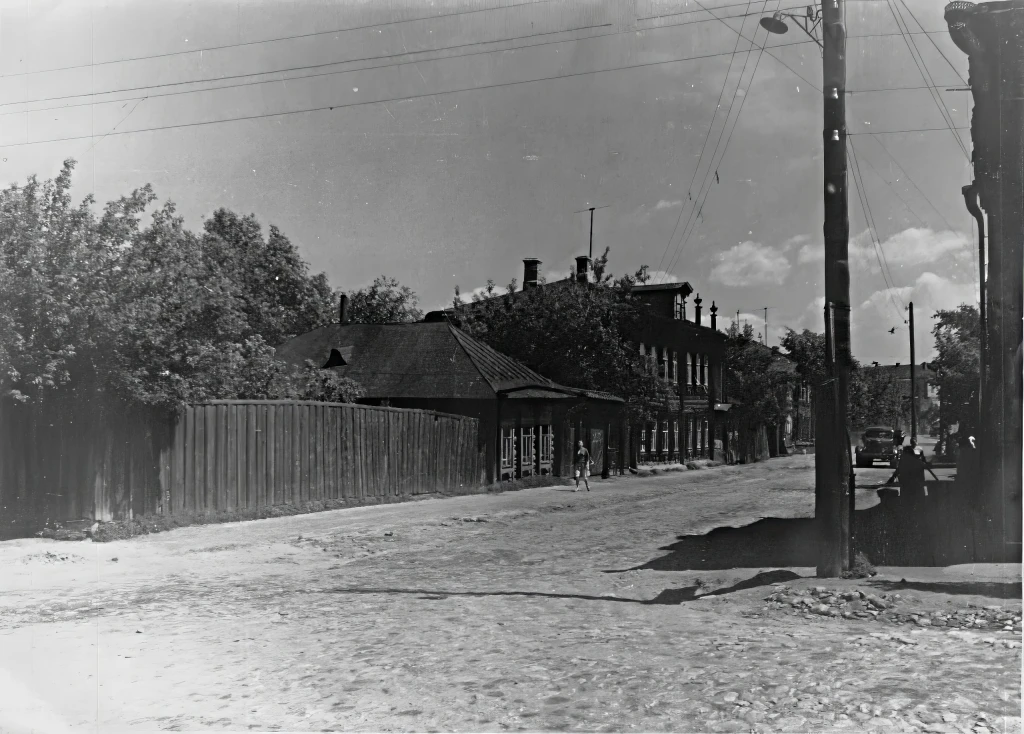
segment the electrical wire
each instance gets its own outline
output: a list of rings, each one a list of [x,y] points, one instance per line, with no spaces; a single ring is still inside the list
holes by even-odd
[[[717,169],[721,164],[727,152],[729,144],[737,126],[746,100],[750,95],[750,89],[752,85],[769,36],[766,31],[765,40],[755,61],[754,67],[747,85],[747,91],[741,99],[739,108],[732,127],[729,132],[717,164],[713,163],[718,152],[718,145],[712,157],[712,164],[708,169],[708,175],[704,178],[709,181],[699,208],[694,207],[697,212],[697,217],[691,217],[688,231],[684,228],[682,238],[674,256],[670,263],[669,270],[674,267],[686,244],[696,228],[698,222],[701,218],[702,209],[712,188],[710,184],[710,171],[714,168],[716,172],[715,177],[717,181]]]
[[[741,33],[737,33],[736,41],[722,85],[719,98],[714,109],[714,113],[701,148],[698,161],[687,189],[688,196],[692,195],[692,187],[701,164],[710,135],[718,116],[721,105],[735,58],[740,42],[743,37]],[[660,272],[661,267],[674,239],[686,207],[685,203],[680,205],[680,211],[670,237],[657,268]],[[748,9],[753,0],[749,0],[746,4]]]
[[[966,158],[970,162],[970,155],[960,136],[954,131],[955,124],[940,97],[934,89],[934,82],[927,70],[924,59],[913,38],[906,35],[903,28],[906,23],[893,0],[887,0],[887,3],[907,46],[914,61],[925,83],[933,86],[929,91],[943,120],[946,124]],[[909,26],[905,29],[909,32]]]
[[[5,79],[102,66],[156,59],[259,45],[321,36],[409,23],[437,20],[474,14],[527,7],[552,3],[561,0],[533,0],[528,2],[485,8],[477,8],[432,16],[386,21],[370,24],[259,40],[234,43],[217,46],[133,57],[46,69],[5,74],[0,74],[0,79]]]
[[[112,104],[140,100],[142,96],[97,101],[94,97],[170,87],[222,82],[227,80],[311,70],[333,66],[419,54],[435,53],[473,46],[516,41],[537,37],[607,27],[611,25],[607,23],[492,40],[472,42],[437,48],[358,58],[272,70],[138,86],[67,95],[63,95],[0,103],[0,107],[5,107],[87,97],[91,99],[84,102],[17,111],[0,115],[29,113],[93,105]],[[407,61],[277,79],[261,80],[164,93],[148,93],[146,99],[252,86],[263,84],[301,80],[427,62],[440,61],[515,50],[634,34],[698,24],[747,17],[756,13],[694,20],[656,26],[638,31],[631,29],[595,34],[579,38],[554,40],[505,49],[490,49],[429,59]],[[769,55],[815,89],[821,91],[815,84],[801,75],[778,57],[771,53],[772,49],[791,47],[815,42],[808,40],[772,45],[765,50]],[[852,36],[848,38],[876,38],[904,35],[900,33],[881,33]],[[892,88],[893,90],[927,88],[923,87]],[[861,91],[890,91],[889,89]]]
[[[887,288],[887,293],[897,310],[898,315],[902,318],[902,312],[896,304],[896,299],[902,300],[896,291],[895,283],[891,275],[883,249],[877,237],[877,227],[873,214],[853,141],[848,139],[847,143],[853,165],[852,170],[854,183],[867,224],[869,233],[882,276]]]
[[[963,84],[969,83],[963,76],[953,63],[936,43],[930,34],[925,33],[937,51],[947,63]],[[901,0],[904,7],[908,13],[923,32],[924,27],[914,14],[905,0]]]
[[[272,113],[265,113],[210,120],[149,127],[108,133],[116,136],[166,130],[199,127],[209,125],[253,120],[371,105],[413,100],[436,96],[499,88],[599,74],[701,60],[731,55],[731,52],[717,52],[614,67],[555,75],[530,79],[473,86],[447,90],[438,90],[383,99],[318,106]],[[0,148],[10,148],[49,143],[91,139],[93,135],[78,135],[15,143],[0,144]],[[790,44],[781,44],[775,47],[790,45],[801,45],[812,41],[801,41]]]
[[[347,64],[388,59],[427,53],[433,53],[475,46],[524,40],[537,37],[608,27],[612,24],[604,24],[579,27],[510,37],[488,41],[479,41],[417,51],[405,51],[398,53],[357,58],[271,70],[155,84],[85,93],[40,98],[0,103],[0,107],[85,97],[89,97],[195,84],[200,84],[274,74],[281,74]],[[405,61],[397,63],[336,72],[345,73],[416,63],[419,61]],[[29,111],[42,111],[46,109],[60,109],[97,103],[91,101],[83,103]],[[437,59],[419,60],[424,61],[443,60],[447,58],[461,58],[463,54]],[[564,43],[575,39],[563,39],[547,43],[551,44]],[[226,89],[237,85],[222,85],[210,89]],[[501,50],[485,50],[477,53],[495,53]],[[309,75],[292,79],[312,78],[319,75]],[[114,100],[114,102],[127,101],[124,99]],[[169,95],[149,95],[153,96],[171,96]]]
[[[728,127],[728,123],[737,99],[738,93],[751,53],[756,46],[753,40],[749,40],[750,46],[747,51],[737,84],[736,91],[733,95],[721,130],[717,139],[715,148],[706,171],[699,187],[697,196],[693,201],[682,234],[682,238],[669,262],[666,272],[670,272],[676,261],[680,250],[687,237],[687,233],[691,227],[691,223],[702,218],[702,211],[706,197],[706,192],[702,201],[701,194],[706,183],[710,192],[710,173],[715,167],[715,157],[720,149],[723,138]],[[766,12],[768,2],[765,0],[761,13]],[[746,98],[746,94],[741,98],[740,113]],[[754,74],[760,59],[760,53],[755,61]],[[747,84],[748,91],[753,78],[753,74]],[[769,35],[766,31],[765,39],[767,42]],[[669,243],[670,247],[674,237],[673,233],[673,239]],[[739,33],[738,38],[743,36]],[[699,171],[695,170],[695,175]]]

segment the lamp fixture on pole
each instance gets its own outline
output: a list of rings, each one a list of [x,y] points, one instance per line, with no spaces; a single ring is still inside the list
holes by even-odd
[[[760,25],[770,33],[783,34],[788,31],[788,27],[783,18],[788,18],[797,25],[819,46],[819,50],[823,50],[823,42],[818,33],[821,24],[822,16],[822,9],[811,6],[807,6],[805,15],[800,16],[789,13],[778,11],[771,16],[765,16],[760,21]]]

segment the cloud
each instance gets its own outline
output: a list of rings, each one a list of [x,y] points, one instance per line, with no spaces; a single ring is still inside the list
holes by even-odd
[[[909,228],[889,237],[880,244],[888,266],[917,266],[940,263],[969,263],[973,257],[973,246],[969,235],[950,231],[935,231],[925,228]],[[865,231],[850,239],[849,250],[851,267],[878,269],[879,258],[869,232]],[[824,245],[815,243],[809,243],[802,246],[798,253],[797,261],[802,264],[824,262]]]
[[[671,201],[662,199],[658,201],[656,205],[654,206],[654,210],[657,211],[675,208],[682,206],[682,200],[675,200]]]
[[[714,266],[709,276],[711,280],[733,287],[742,287],[761,284],[779,285],[784,281],[791,268],[789,260],[783,253],[783,249],[751,241],[746,241],[734,246],[720,255],[721,262]]]
[[[678,283],[682,281],[677,275],[660,270],[647,271],[650,278],[648,282],[652,284],[657,284]]]
[[[808,243],[812,238],[808,235],[801,234],[791,237],[783,242],[779,247],[781,251],[785,252],[789,251],[792,247],[806,243]]]
[[[909,362],[909,352],[905,305],[913,301],[915,314],[915,342],[918,361],[931,359],[934,354],[933,338],[931,332],[935,311],[954,309],[963,303],[976,305],[978,298],[977,285],[972,282],[960,282],[928,270],[918,276],[913,285],[875,291],[852,312],[852,324],[855,355],[863,362],[876,360],[884,363]],[[894,334],[888,333],[892,327],[897,327]]]

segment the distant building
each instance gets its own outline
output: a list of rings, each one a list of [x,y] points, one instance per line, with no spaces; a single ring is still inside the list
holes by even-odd
[[[347,324],[343,305],[343,323],[328,325],[290,339],[277,349],[279,358],[299,366],[308,360],[357,381],[365,392],[359,403],[466,415],[480,419],[480,443],[486,446],[486,483],[541,474],[570,475],[575,441],[584,440],[596,462],[593,472],[619,470],[616,457],[623,455],[623,399],[612,395],[569,388],[555,383],[444,322],[399,324]]]

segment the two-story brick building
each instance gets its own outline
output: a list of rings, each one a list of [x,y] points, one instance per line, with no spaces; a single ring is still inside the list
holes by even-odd
[[[648,358],[651,371],[670,385],[672,395],[653,420],[642,425],[629,426],[630,464],[687,461],[699,458],[723,458],[728,441],[725,417],[728,406],[723,394],[722,366],[727,336],[717,330],[717,308],[713,302],[705,324],[699,293],[688,305],[693,289],[688,282],[638,285],[632,288],[633,295],[649,307],[649,316],[635,337],[634,346]],[[541,260],[525,258],[522,291],[538,287],[561,287],[574,280],[587,283],[593,280],[591,259],[587,256],[578,256],[574,277],[541,284],[538,276]],[[428,320],[440,318],[439,312],[427,316]]]

